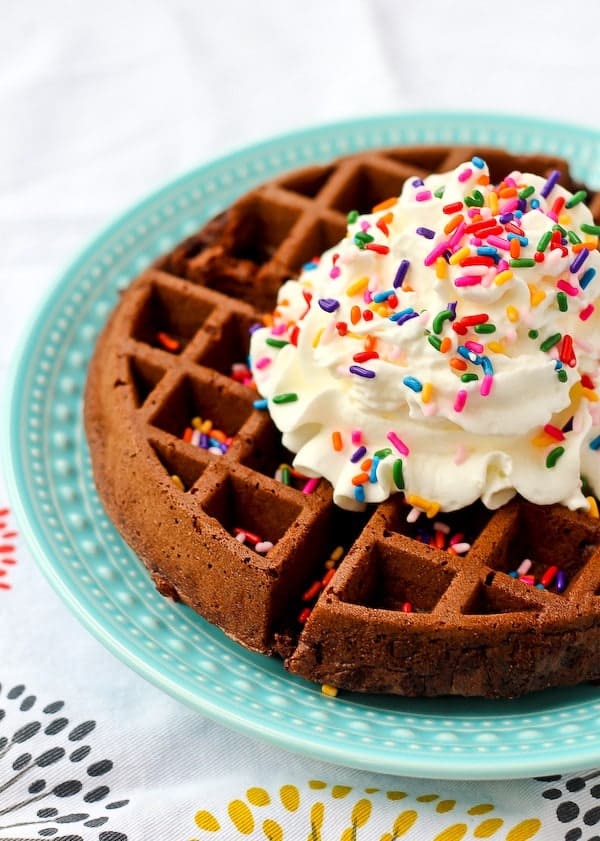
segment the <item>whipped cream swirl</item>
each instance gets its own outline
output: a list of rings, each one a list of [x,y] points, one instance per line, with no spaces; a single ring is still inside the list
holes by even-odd
[[[512,171],[499,185],[491,185],[486,163],[477,156],[448,173],[406,180],[401,196],[380,204],[367,215],[349,214],[346,238],[281,287],[275,312],[252,334],[250,358],[255,381],[287,448],[295,453],[294,466],[309,476],[325,476],[333,486],[336,504],[355,511],[401,490],[410,503],[430,514],[462,508],[478,499],[495,510],[517,493],[538,504],[562,503],[571,508],[588,508],[582,475],[595,495],[600,494],[600,405],[596,391],[600,356],[600,255],[597,250],[599,231],[580,191],[573,195],[560,186],[558,170],[546,178]]]

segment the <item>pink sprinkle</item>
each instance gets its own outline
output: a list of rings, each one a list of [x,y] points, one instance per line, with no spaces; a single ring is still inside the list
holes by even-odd
[[[365,232],[371,227],[371,223],[367,220],[362,220],[360,225],[363,232]]]
[[[406,523],[413,523],[417,521],[423,512],[422,510],[416,507],[412,507],[406,517]]]
[[[527,574],[533,565],[531,559],[525,558],[521,563],[516,570],[518,575],[521,576]]]
[[[272,327],[271,332],[272,335],[281,335],[287,331],[287,326],[285,323],[281,323]]]
[[[313,493],[317,486],[319,482],[319,477],[309,478],[305,484],[302,489],[302,493],[309,494]]]
[[[509,269],[509,264],[507,260],[503,259],[501,259],[498,264],[497,269],[498,273]]]
[[[470,207],[467,212],[469,217],[472,218],[477,215],[479,215],[480,208],[476,207]]]
[[[465,169],[458,175],[458,181],[462,183],[466,181],[471,177],[473,170],[469,167]]]
[[[268,366],[272,362],[272,358],[268,357],[262,357],[261,359],[257,360],[254,364],[256,368],[261,369],[262,369]]]
[[[464,533],[458,532],[457,531],[449,540],[449,546],[453,546],[463,541],[465,536]]]
[[[477,275],[467,275],[454,279],[454,285],[458,287],[463,287],[479,285],[481,282],[481,276]]]
[[[558,218],[557,214],[553,211],[549,209],[549,210],[546,211],[546,215],[554,222],[558,222]]]
[[[405,443],[392,431],[387,433],[387,438],[400,453],[405,456],[409,455],[409,449]]]
[[[507,176],[504,180],[505,184],[508,186],[512,187],[516,187],[517,186],[517,182],[515,180],[512,176]]]
[[[483,242],[483,241],[480,237],[474,236],[470,239],[470,244],[474,246],[481,246]]]
[[[370,304],[372,301],[372,292],[368,289],[367,288],[364,292],[364,296],[363,296],[365,303]]]
[[[494,235],[487,236],[487,242],[492,246],[508,251],[510,250],[510,244],[508,240]]]
[[[415,196],[416,201],[423,202],[421,201],[426,201],[432,198],[432,194],[431,191],[427,190],[423,190],[423,191],[418,192]]]
[[[433,265],[438,257],[441,256],[446,249],[449,248],[449,241],[443,241],[438,244],[424,259],[424,265],[429,266]]]
[[[579,288],[569,283],[565,279],[560,279],[557,283],[557,287],[561,290],[567,294],[571,296],[577,296],[579,292]]]
[[[352,431],[351,436],[351,440],[353,445],[357,446],[361,444],[362,440],[362,431],[358,429]]]
[[[579,318],[583,321],[585,321],[591,316],[595,309],[594,305],[590,303],[579,313]]]
[[[454,404],[454,411],[458,412],[462,412],[464,408],[467,398],[467,391],[462,389],[457,392],[456,398]]]
[[[454,552],[458,554],[463,554],[469,551],[471,544],[466,542],[457,542],[452,545]]]
[[[341,268],[335,264],[330,271],[329,275],[331,279],[335,279],[340,276],[341,272]]]
[[[483,344],[471,340],[466,342],[465,343],[465,347],[477,354],[483,353],[484,349],[485,349]]]
[[[501,209],[503,213],[508,213],[518,209],[519,207],[519,198],[513,198],[508,200],[503,204]]]
[[[461,241],[464,234],[464,230],[466,226],[466,222],[461,221],[454,232],[449,242],[449,246],[453,251]]]
[[[456,450],[454,461],[456,465],[460,465],[466,460],[467,456],[467,451],[465,445],[459,445]]]
[[[492,385],[493,381],[493,376],[490,374],[486,374],[483,376],[482,383],[480,389],[480,394],[484,397],[488,396],[491,390]]]

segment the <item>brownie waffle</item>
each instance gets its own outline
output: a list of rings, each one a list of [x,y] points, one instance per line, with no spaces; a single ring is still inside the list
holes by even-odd
[[[537,506],[518,498],[493,513],[478,503],[458,512],[415,521],[401,493],[358,514],[334,506],[330,484],[298,475],[267,412],[261,411],[246,365],[250,330],[274,307],[280,283],[297,275],[303,265],[345,236],[347,212],[363,211],[400,192],[406,178],[448,171],[475,154],[485,157],[493,180],[515,169],[544,175],[566,164],[552,156],[514,155],[495,149],[421,147],[370,151],[288,173],[246,195],[134,280],[124,293],[100,337],[89,370],[85,401],[85,420],[98,492],[112,521],[149,570],[160,593],[186,603],[248,649],[281,657],[289,671],[334,689],[419,696],[451,695],[513,697],[550,686],[569,685],[600,678],[600,519],[559,506]],[[589,206],[599,219],[600,200],[593,196]],[[577,188],[565,173],[563,186]]]

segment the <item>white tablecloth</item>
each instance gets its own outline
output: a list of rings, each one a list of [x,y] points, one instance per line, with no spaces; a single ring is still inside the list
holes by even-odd
[[[182,0],[104,0],[103,4],[6,0],[0,4],[0,247],[1,377],[31,311],[55,276],[94,233],[137,199],[186,169],[248,143],[297,128],[356,116],[429,109],[505,112],[560,119],[600,128],[598,108],[600,6],[586,2],[505,2],[503,7],[481,3],[396,3],[391,0],[284,3],[262,1],[213,4]],[[0,543],[10,547],[0,571],[0,839],[51,838],[114,841],[146,839],[261,839],[458,841],[462,839],[590,841],[600,836],[600,776],[592,771],[541,781],[463,783],[396,778],[340,768],[299,757],[231,732],[171,700],[122,665],[80,626],[39,573],[8,512],[0,514]],[[0,508],[8,502],[0,484]]]

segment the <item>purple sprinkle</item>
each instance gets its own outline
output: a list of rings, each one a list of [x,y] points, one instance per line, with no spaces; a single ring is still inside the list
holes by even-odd
[[[400,263],[395,276],[393,283],[393,287],[397,288],[401,287],[411,263],[407,259],[403,259]]]
[[[556,575],[554,582],[555,589],[558,593],[562,593],[566,589],[567,583],[567,578],[566,574],[563,570],[559,570]]]
[[[353,454],[350,458],[351,463],[356,463],[365,456],[367,452],[367,448],[362,444]]]
[[[506,213],[499,216],[499,221],[501,224],[505,224],[513,220],[515,214],[511,213]]]
[[[574,274],[578,272],[589,255],[589,250],[585,248],[578,253],[576,257],[573,261],[570,267],[570,272]]]
[[[453,301],[455,302],[449,302],[447,305],[447,309],[452,313],[453,317],[451,320],[455,320],[456,316],[456,313],[457,301]]]
[[[250,326],[249,330],[250,336],[258,330],[263,328],[264,326],[263,324],[259,323],[255,323]]]
[[[349,372],[365,378],[375,378],[376,375],[374,371],[365,368],[357,365],[353,365],[349,367]]]
[[[396,320],[396,322],[400,327],[409,320],[419,316],[419,313],[412,311],[414,312],[407,313]]]
[[[548,177],[539,194],[544,198],[548,198],[548,197],[552,190],[559,180],[561,176],[561,172],[558,170],[553,170]]]
[[[340,305],[338,300],[330,298],[321,298],[318,302],[320,307],[325,311],[329,313],[332,313],[338,309]]]
[[[527,207],[527,203],[525,199],[521,198],[518,201],[518,209],[522,212],[526,211]]]
[[[416,233],[428,239],[433,239],[435,236],[435,231],[431,229],[424,227],[419,227],[416,229]]]
[[[412,186],[416,188],[422,186],[424,186],[424,181],[420,179],[414,179],[412,182]]]
[[[200,437],[199,446],[203,449],[208,449],[210,445],[209,436],[205,433],[201,433]]]

